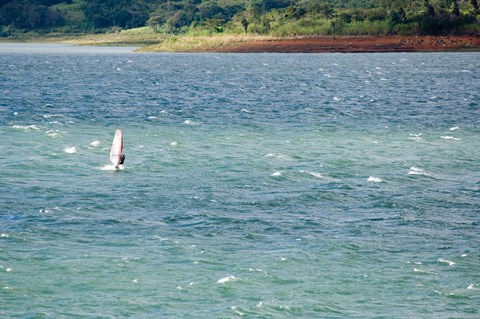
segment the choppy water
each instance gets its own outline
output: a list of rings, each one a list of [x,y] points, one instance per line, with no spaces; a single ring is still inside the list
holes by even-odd
[[[480,312],[480,59],[479,53],[393,54],[135,54],[126,49],[0,44],[0,312],[4,318],[454,318],[479,318]],[[124,131],[126,161],[123,171],[112,171],[108,165],[109,148],[116,127]]]

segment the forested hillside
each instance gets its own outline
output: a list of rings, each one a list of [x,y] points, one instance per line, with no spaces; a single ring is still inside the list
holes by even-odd
[[[201,34],[224,33],[242,33],[265,34],[281,36],[306,35],[379,35],[398,34],[402,35],[419,34],[480,34],[480,12],[477,0],[340,0],[65,0],[0,0],[0,36],[4,37],[26,32],[43,33],[90,33],[113,32],[121,30],[148,26],[152,31],[159,33],[182,33]]]

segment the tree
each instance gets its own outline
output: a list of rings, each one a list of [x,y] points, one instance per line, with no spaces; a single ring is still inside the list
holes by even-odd
[[[478,14],[479,10],[479,8],[478,1],[476,0],[470,0],[470,3],[475,14]]]
[[[451,5],[452,11],[453,14],[458,17],[459,15],[460,17],[460,13],[459,6],[457,0],[453,0]]]
[[[249,24],[247,19],[244,16],[241,20],[242,27],[245,33],[247,33]]]

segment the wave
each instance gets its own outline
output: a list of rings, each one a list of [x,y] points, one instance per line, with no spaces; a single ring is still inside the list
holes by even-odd
[[[186,125],[190,125],[194,126],[198,125],[201,123],[194,121],[190,120],[186,120],[182,123]]]
[[[112,164],[107,164],[100,168],[100,169],[104,171],[111,171],[124,170],[124,166],[122,165],[118,165],[120,166],[116,167]]]
[[[441,136],[442,139],[449,140],[460,140],[462,139],[451,136]]]
[[[50,137],[55,138],[62,137],[61,132],[58,130],[48,130],[50,131],[46,131],[46,135]]]
[[[408,174],[409,175],[416,175],[431,176],[431,174],[420,168],[414,167],[412,166],[409,171]]]
[[[291,158],[289,156],[281,154],[275,153],[269,153],[264,156],[266,157],[273,157],[277,159],[286,160],[291,160]]]
[[[371,176],[366,180],[369,182],[379,183],[383,182],[383,180],[377,177]]]
[[[72,154],[77,153],[77,148],[73,146],[74,147],[65,147],[64,150],[65,153]]]
[[[420,133],[416,134],[418,133],[413,133],[408,135],[410,136],[409,138],[413,140],[422,140],[422,134]]]
[[[323,179],[326,178],[319,173],[315,172],[305,171],[301,170],[300,173],[304,173],[314,177],[316,178]]]
[[[283,176],[281,172],[279,171],[275,172],[270,176],[275,177],[282,177]]]
[[[40,128],[36,125],[28,125],[24,126],[20,125],[14,125],[12,126],[14,129],[25,130],[25,131],[32,130],[40,130]]]
[[[449,265],[450,266],[455,265],[456,263],[452,261],[442,258],[439,258],[437,261],[440,263],[445,263]]]
[[[234,281],[238,280],[235,276],[231,275],[226,277],[225,277],[218,280],[217,283],[218,284],[225,284],[225,283]]]
[[[93,140],[90,144],[91,147],[94,148],[98,147],[100,145],[100,141],[96,140],[94,142]]]

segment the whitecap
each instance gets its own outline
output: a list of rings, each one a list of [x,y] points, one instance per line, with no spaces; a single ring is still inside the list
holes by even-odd
[[[453,131],[460,129],[458,126],[453,126],[455,127],[452,127],[448,130]]]
[[[124,166],[122,165],[118,165],[120,166],[116,167],[112,164],[108,164],[101,167],[101,170],[105,171],[109,171],[124,170]]]
[[[76,147],[72,146],[74,147],[65,147],[64,150],[65,153],[72,154],[76,153],[77,151]]]
[[[174,147],[179,145],[178,144],[176,141],[172,141],[169,145]]]
[[[455,265],[456,263],[452,261],[446,259],[440,258],[437,261],[440,263],[445,263],[449,265],[450,266]]]
[[[62,137],[62,134],[61,136],[60,131],[56,130],[50,130],[46,132],[46,135],[50,137],[55,138]]]
[[[291,158],[289,156],[281,154],[273,153],[269,153],[264,156],[266,157],[273,157],[277,159],[284,160],[290,160]]]
[[[409,138],[414,140],[418,140],[417,141],[422,139],[422,133],[413,133],[408,135],[410,136]]]
[[[240,112],[246,113],[250,113],[252,112],[244,108],[240,110],[242,111]]]
[[[9,238],[9,235],[5,233],[2,233],[0,236],[2,238]]]
[[[281,172],[277,171],[278,172],[275,172],[270,176],[275,177],[282,177],[283,176]]]
[[[460,140],[462,139],[451,136],[441,136],[442,139],[449,140]]]
[[[15,129],[26,130],[24,131],[31,130],[39,130],[39,127],[35,125],[28,125],[24,126],[20,125],[13,125],[14,130]]]
[[[98,147],[100,145],[100,141],[96,140],[94,142],[93,140],[90,144],[91,147]]]
[[[476,288],[474,284],[470,284],[467,288],[469,290],[478,290],[478,288]]]
[[[301,170],[300,173],[304,173],[320,179],[322,179],[325,177],[323,176],[319,173],[315,172],[305,171]]]
[[[379,183],[383,182],[383,180],[377,177],[371,176],[366,180],[369,182]]]
[[[429,176],[429,174],[427,172],[420,168],[415,167],[411,167],[408,173],[408,175],[420,175]]]
[[[415,272],[427,274],[435,274],[434,272],[426,271],[428,270],[423,270],[416,268],[414,268],[413,271]]]
[[[225,277],[218,280],[217,283],[218,284],[224,284],[228,282],[235,281],[238,279],[235,276],[231,275],[226,277]]]
[[[335,101],[340,101],[341,99],[340,98],[335,96],[333,99]]]
[[[62,114],[44,114],[43,117],[47,119],[57,117],[64,117],[64,115]]]
[[[183,123],[183,124],[188,125],[199,125],[199,123],[191,120],[185,120]]]

